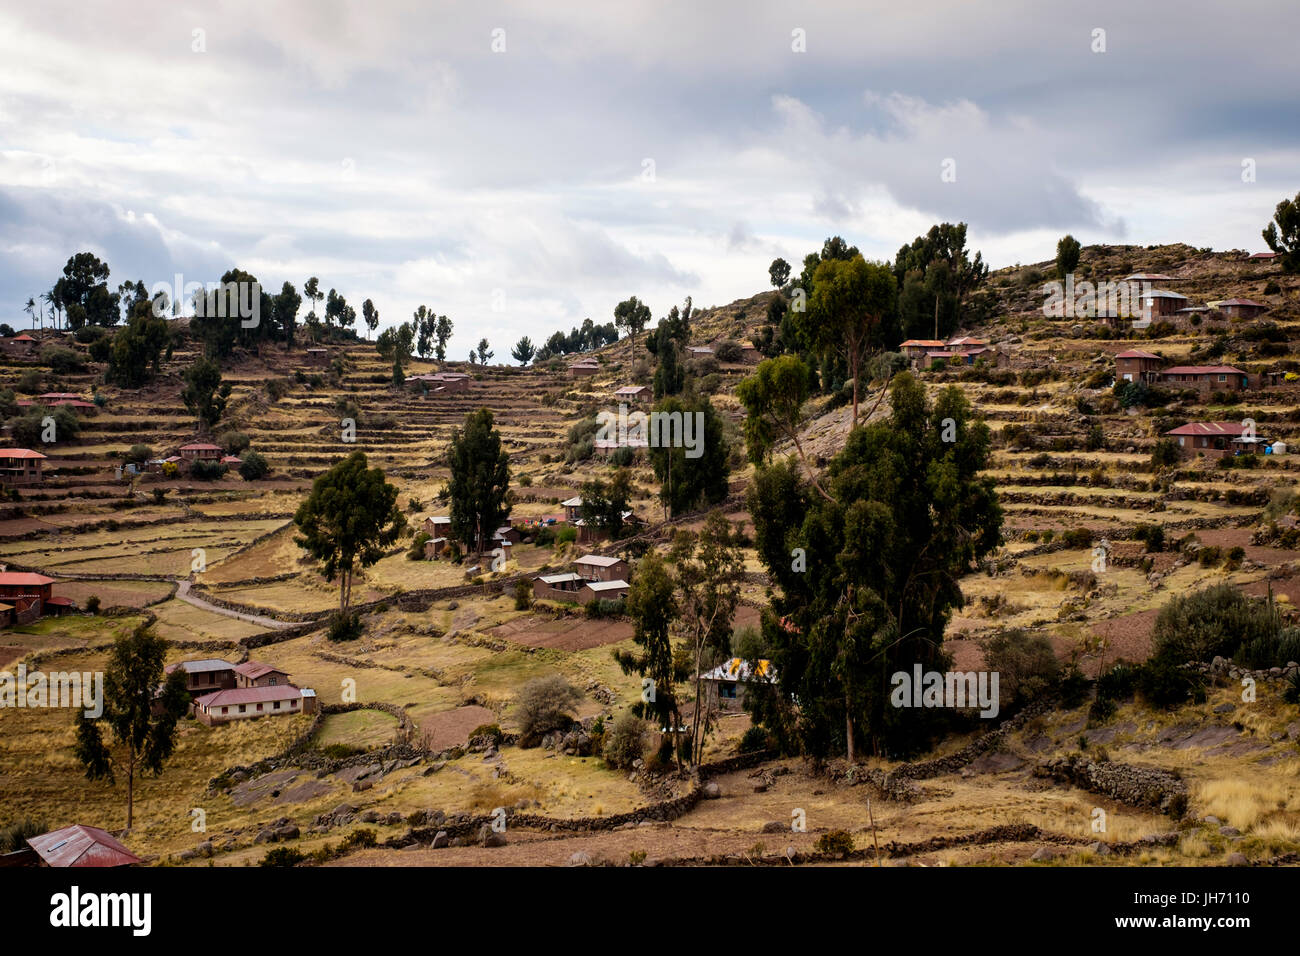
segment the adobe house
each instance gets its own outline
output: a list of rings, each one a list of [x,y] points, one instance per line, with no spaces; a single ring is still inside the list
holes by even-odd
[[[471,379],[468,373],[450,372],[438,372],[413,376],[407,379],[408,384],[418,390],[423,390],[426,395],[437,395],[470,391]]]
[[[587,361],[581,361],[569,365],[568,369],[571,378],[591,377],[597,374],[599,370],[599,365],[593,362]]]
[[[328,348],[318,347],[305,349],[305,353],[308,363],[314,366],[323,366],[328,364],[329,352]]]
[[[1188,301],[1187,297],[1177,293],[1165,290],[1149,290],[1141,294],[1141,302],[1144,315],[1151,318],[1173,315],[1186,305]]]
[[[1269,306],[1248,299],[1238,298],[1232,298],[1218,303],[1219,310],[1230,317],[1249,319],[1259,315],[1268,310]]]
[[[1131,349],[1115,355],[1116,381],[1132,382],[1137,381],[1151,382],[1156,378],[1160,366],[1164,360],[1159,356],[1141,349]]]
[[[565,511],[565,520],[573,524],[580,519],[583,502],[581,496],[576,496],[561,503]]]
[[[579,558],[573,562],[573,569],[587,581],[600,582],[608,582],[618,580],[626,581],[630,576],[630,568],[627,562],[617,557],[590,554]]]
[[[1200,390],[1204,395],[1215,391],[1237,391],[1248,388],[1248,374],[1232,366],[1176,366],[1162,370],[1159,374],[1159,381],[1163,384]]]
[[[11,487],[38,485],[43,482],[43,463],[48,457],[33,450],[22,448],[0,448],[0,484]]]
[[[424,545],[424,556],[426,560],[438,560],[449,552],[450,544],[450,540],[446,537],[436,537],[426,541]]]
[[[182,460],[189,463],[201,461],[219,462],[224,453],[222,448],[214,444],[202,442],[192,442],[180,447],[179,452]]]
[[[494,532],[493,543],[505,542],[513,546],[521,543],[523,539],[522,532],[512,526],[508,525],[499,528]]]
[[[423,521],[422,526],[422,530],[434,537],[446,536],[450,529],[450,525],[451,521],[449,516],[426,516]]]
[[[715,354],[714,348],[707,346],[687,346],[686,351],[695,357],[711,356]]]
[[[289,684],[289,677],[288,673],[267,664],[250,660],[235,667],[236,686],[241,688],[254,687],[278,686]]]
[[[1184,456],[1191,457],[1202,454],[1209,458],[1219,458],[1230,456],[1243,449],[1247,443],[1241,441],[1247,430],[1241,421],[1236,422],[1194,422],[1180,426],[1165,433],[1166,436],[1176,440]]]
[[[14,623],[19,624],[29,623],[45,613],[45,604],[53,599],[52,588],[55,579],[33,572],[7,572],[0,572],[0,601],[13,606]]]
[[[775,681],[775,671],[768,660],[761,659],[754,663],[735,657],[701,675],[702,696],[706,707],[726,711],[740,710],[743,701],[747,684],[758,681],[769,683]]]
[[[29,356],[34,354],[39,344],[37,340],[28,334],[22,334],[13,337],[9,337],[2,340],[5,351],[12,355],[21,356]]]
[[[186,690],[193,695],[199,695],[236,687],[236,665],[222,659],[201,659],[170,664],[165,669],[165,673],[170,674],[179,669],[186,674]]]
[[[752,342],[744,341],[740,343],[742,355],[742,361],[749,364],[757,364],[761,361],[762,355]]]
[[[618,389],[613,393],[615,398],[621,402],[648,403],[652,400],[652,390],[645,386],[625,386]]]
[[[274,685],[239,687],[208,694],[193,701],[194,717],[206,725],[213,726],[235,720],[300,713],[316,713],[317,701],[314,690],[299,688],[291,684]]]
[[[624,580],[615,579],[607,581],[587,581],[579,588],[577,599],[580,605],[585,606],[596,600],[618,600],[626,597],[631,586]]]
[[[649,448],[648,439],[629,437],[625,442],[617,439],[595,439],[593,443],[593,450],[596,455],[602,458],[607,458],[621,448],[627,447],[636,450]]]
[[[533,584],[534,597],[538,599],[545,599],[572,603],[578,600],[578,590],[585,583],[579,574],[571,572],[561,574],[543,575],[534,579]]]
[[[1269,251],[1267,252],[1260,252],[1251,254],[1246,257],[1246,261],[1256,263],[1269,264],[1275,262],[1278,256],[1276,252]]]
[[[924,359],[929,351],[943,349],[945,343],[940,340],[909,339],[898,346],[901,353],[910,360],[917,360]]]

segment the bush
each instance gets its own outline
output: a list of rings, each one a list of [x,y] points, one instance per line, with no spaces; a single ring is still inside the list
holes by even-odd
[[[266,477],[271,470],[267,459],[256,450],[247,452],[242,461],[238,470],[242,478],[247,481],[255,481]]]
[[[344,850],[369,848],[377,845],[377,835],[375,830],[367,828],[361,828],[351,833],[343,840],[341,845]]]
[[[96,595],[92,595],[87,599],[86,608],[87,613],[93,615],[99,613],[101,605],[101,599]]]
[[[358,612],[351,612],[345,613],[340,611],[332,613],[326,635],[328,640],[332,642],[345,642],[355,640],[361,637],[364,629]]]
[[[620,616],[626,612],[626,599],[600,599],[591,600],[586,606],[585,611],[586,615],[591,618],[603,618]]]
[[[715,354],[718,361],[729,363],[738,363],[743,361],[744,353],[739,343],[733,340],[725,340],[715,347]]]
[[[578,528],[571,526],[565,526],[555,532],[554,542],[558,545],[562,545],[572,543],[577,540],[578,532]]]
[[[1175,467],[1181,460],[1181,448],[1174,439],[1162,438],[1155,443],[1151,456],[1151,464],[1153,468]]]
[[[821,835],[815,843],[815,848],[819,853],[830,854],[848,854],[854,850],[854,840],[852,835],[846,831],[837,829]]]
[[[407,559],[414,561],[423,560],[425,556],[424,549],[427,542],[431,540],[432,536],[427,532],[421,530],[415,534],[413,541],[407,552]]]
[[[1094,424],[1088,429],[1085,439],[1085,450],[1090,451],[1104,450],[1105,444],[1104,428],[1099,424]]]
[[[222,433],[217,439],[216,444],[220,445],[229,455],[238,456],[250,446],[250,439],[246,434],[238,431],[231,430]]]
[[[265,382],[264,386],[264,390],[271,402],[278,402],[289,391],[289,383],[282,379],[270,379]]]
[[[1166,659],[1157,658],[1147,662],[1137,671],[1137,689],[1144,701],[1153,706],[1165,709],[1172,709],[1188,702],[1203,702],[1205,698],[1204,682],[1200,674],[1177,665]]]
[[[139,443],[132,446],[124,455],[124,461],[127,463],[141,464],[155,457],[153,449],[145,444]]]
[[[606,734],[603,756],[606,763],[617,769],[630,769],[635,761],[642,758],[644,754],[649,723],[630,711],[626,711],[618,716]]]
[[[305,859],[304,855],[297,848],[284,846],[269,849],[258,866],[269,867],[293,867]]]
[[[47,832],[47,826],[44,821],[30,818],[25,818],[0,829],[0,853],[16,852],[25,848],[27,839]]]
[[[1061,539],[1068,548],[1073,549],[1090,548],[1094,540],[1094,533],[1085,526],[1062,532]]]
[[[1214,656],[1232,657],[1241,646],[1262,639],[1275,638],[1282,629],[1279,613],[1265,601],[1249,598],[1230,584],[1220,584],[1185,596],[1176,596],[1161,608],[1153,630],[1154,657],[1171,664],[1211,661]]]
[[[1283,667],[1294,661],[1300,661],[1300,629],[1288,627],[1273,635],[1260,636],[1244,643],[1233,659],[1243,666],[1253,669],[1262,669],[1276,666]]]
[[[34,369],[29,369],[19,377],[17,385],[17,390],[28,394],[36,394],[44,391],[44,378],[43,373]]]
[[[196,460],[191,463],[190,476],[195,479],[207,481],[222,478],[228,471],[228,467],[218,462]]]
[[[582,693],[559,674],[550,674],[528,681],[520,690],[515,706],[515,716],[520,728],[521,742],[535,740],[546,733],[568,727],[574,721],[571,713],[582,698]]]
[[[1163,525],[1154,525],[1140,524],[1134,529],[1133,538],[1146,544],[1146,553],[1157,553],[1164,550],[1165,542],[1165,534]]]
[[[470,733],[468,739],[472,740],[477,737],[487,737],[491,739],[494,744],[498,746],[504,735],[498,723],[492,723],[478,726]]]
[[[50,367],[55,374],[63,375],[84,370],[84,363],[80,354],[74,350],[58,346],[47,346],[40,351],[40,360],[42,364]]]
[[[1013,629],[996,633],[985,645],[984,658],[988,669],[999,674],[999,692],[1002,699],[1013,704],[1027,703],[1041,694],[1057,681],[1059,674],[1059,665],[1051,645],[1045,636]]]
[[[739,753],[748,753],[757,752],[769,749],[771,742],[768,732],[762,727],[755,725],[746,730],[738,746]]]
[[[533,599],[533,589],[525,579],[521,579],[516,583],[514,596],[515,600],[515,609],[521,611],[526,611],[530,609]]]

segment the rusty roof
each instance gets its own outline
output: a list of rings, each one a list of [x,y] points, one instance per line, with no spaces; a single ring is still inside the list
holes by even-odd
[[[142,861],[103,829],[76,824],[68,827],[28,839],[28,844],[50,867],[109,867],[129,865]]]

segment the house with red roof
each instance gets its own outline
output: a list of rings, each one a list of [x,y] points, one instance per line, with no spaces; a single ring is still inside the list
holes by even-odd
[[[1116,373],[1116,381],[1132,382],[1137,381],[1153,381],[1164,360],[1158,355],[1139,349],[1131,349],[1115,355]]]
[[[191,442],[179,447],[180,457],[187,462],[192,462],[201,460],[218,462],[225,451],[219,446],[211,443],[201,442]]]
[[[1218,302],[1218,310],[1231,317],[1244,318],[1253,318],[1268,310],[1267,305],[1243,298],[1233,298]]]
[[[14,624],[23,624],[32,622],[47,612],[47,604],[56,600],[51,590],[56,579],[34,572],[13,572],[5,571],[0,573],[0,600],[13,608],[12,616]]]
[[[1185,456],[1203,455],[1208,458],[1220,458],[1248,451],[1254,451],[1258,445],[1265,443],[1244,422],[1192,422],[1170,430],[1164,434],[1175,440]]]
[[[271,665],[251,660],[233,667],[238,688],[281,686],[289,684],[289,674]]]
[[[43,463],[48,457],[33,450],[22,448],[2,448],[0,452],[0,484],[10,487],[37,485],[43,483]]]
[[[1233,366],[1219,366],[1176,366],[1164,369],[1159,374],[1160,382],[1168,386],[1201,391],[1203,397],[1214,391],[1224,392],[1245,390],[1249,385],[1248,374]]]
[[[198,698],[192,704],[193,715],[202,723],[211,726],[241,719],[301,713],[315,713],[318,707],[315,690],[299,688],[287,683],[273,685],[243,686],[208,694]]]

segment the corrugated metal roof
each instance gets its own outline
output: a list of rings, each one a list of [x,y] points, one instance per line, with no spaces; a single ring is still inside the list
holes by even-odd
[[[302,690],[291,684],[229,689],[198,697],[198,703],[206,709],[215,706],[225,706],[296,699],[302,696]]]
[[[618,557],[590,554],[575,560],[574,564],[588,565],[600,567],[609,567],[621,561]]]
[[[122,844],[105,831],[98,828],[81,825],[73,825],[62,829],[28,839],[28,844],[50,867],[109,867],[129,865],[142,862]]]
[[[1242,435],[1246,431],[1246,427],[1240,422],[1193,422],[1178,427],[1167,432],[1167,435],[1221,436],[1228,437],[1234,437]]]
[[[187,673],[203,673],[224,670],[233,670],[236,666],[230,662],[220,659],[199,659],[179,662],[166,666],[165,671],[169,673],[179,668]]]
[[[774,679],[775,673],[769,661],[761,658],[754,664],[738,657],[734,657],[702,675],[702,679],[734,681],[749,681],[753,676],[768,682]]]

